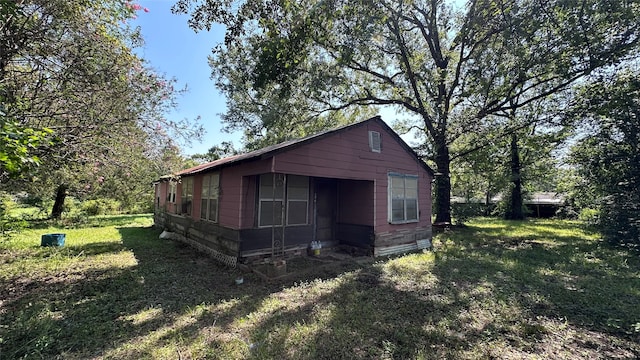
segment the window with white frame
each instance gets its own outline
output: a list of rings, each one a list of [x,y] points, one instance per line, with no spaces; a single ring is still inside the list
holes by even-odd
[[[192,210],[193,190],[193,177],[182,178],[181,206],[181,214],[191,215]]]
[[[287,190],[286,194],[287,202],[287,225],[303,225],[308,223],[308,210],[309,188],[309,179],[307,176],[287,175]]]
[[[284,204],[284,174],[262,174],[259,179],[259,186],[258,223],[259,227],[277,225],[282,225],[282,212]]]
[[[389,173],[388,178],[389,183],[388,188],[388,194],[389,222],[394,223],[418,222],[418,177],[414,175],[407,175],[403,174]]]
[[[277,174],[262,174],[259,179],[258,225],[262,227],[275,225],[280,227],[283,223],[283,212],[286,218],[286,225],[303,225],[308,223],[309,181],[308,177],[304,176]]]
[[[201,219],[208,220],[214,222],[218,222],[218,209],[219,187],[219,173],[204,175],[202,187],[200,215]]]
[[[167,194],[167,202],[174,203],[176,202],[177,182],[171,181],[169,183],[169,190]]]

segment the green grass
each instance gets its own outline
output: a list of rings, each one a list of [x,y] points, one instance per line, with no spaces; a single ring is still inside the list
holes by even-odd
[[[0,243],[0,359],[26,358],[39,359],[246,359],[326,359],[539,358],[640,358],[640,262],[637,254],[611,247],[598,240],[597,234],[584,232],[578,223],[548,220],[517,222],[476,219],[468,227],[439,234],[434,241],[435,251],[373,261],[341,263],[314,268],[291,281],[269,284],[248,273],[240,287],[232,283],[237,273],[177,242],[157,239],[159,232],[150,228],[150,216],[92,217],[84,228],[41,228],[28,231]],[[66,232],[66,245],[61,248],[41,248],[39,244],[42,233]],[[305,261],[290,261],[290,268],[299,268]]]

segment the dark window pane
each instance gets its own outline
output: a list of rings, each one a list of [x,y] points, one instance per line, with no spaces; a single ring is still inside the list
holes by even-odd
[[[212,199],[210,200],[209,201],[209,220],[216,222],[218,221],[217,216],[218,199]]]
[[[404,219],[404,201],[401,199],[392,199],[392,221],[403,221]]]
[[[282,225],[282,201],[260,201],[259,226]]]
[[[181,208],[181,213],[189,215],[191,214],[191,201],[189,200],[185,201],[182,201]]]
[[[307,201],[288,201],[288,225],[296,225],[307,224],[307,211],[308,205]]]
[[[407,199],[406,202],[406,220],[416,220],[418,219],[417,200],[413,199]]]
[[[208,200],[205,199],[201,200],[201,210],[200,215],[201,219],[207,219],[207,201]]]

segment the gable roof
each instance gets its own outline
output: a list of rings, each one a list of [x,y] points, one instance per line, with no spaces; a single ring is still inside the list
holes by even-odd
[[[401,137],[382,120],[380,116],[376,116],[369,119],[344,126],[320,132],[303,138],[290,140],[246,153],[232,156],[213,161],[208,163],[202,164],[177,172],[176,176],[187,176],[210,171],[252,160],[269,158],[278,153],[291,150],[303,145],[309,144],[324,138],[330,136],[358,127],[371,122],[375,122],[381,126],[428,172],[433,176],[434,172],[424,161],[422,161],[412,148],[407,145]]]

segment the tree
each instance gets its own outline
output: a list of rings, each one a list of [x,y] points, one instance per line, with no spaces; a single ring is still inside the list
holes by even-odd
[[[468,200],[483,200],[487,205],[495,195],[503,194],[497,213],[508,219],[523,219],[526,215],[524,204],[527,194],[537,191],[556,191],[558,180],[558,162],[555,157],[557,151],[571,134],[572,124],[561,117],[564,110],[564,101],[549,100],[525,107],[516,112],[507,113],[491,123],[508,122],[502,125],[510,130],[506,133],[496,133],[489,129],[479,132],[464,134],[451,148],[458,157],[453,159],[458,163],[452,171],[452,193],[457,196],[461,196]]]
[[[219,145],[215,145],[208,149],[207,153],[203,154],[194,154],[190,158],[199,163],[203,163],[210,162],[226,157],[232,156],[238,154],[240,151],[236,150],[232,142],[224,141]]]
[[[95,194],[98,188],[119,185],[115,197],[139,192],[120,179],[144,173],[150,176],[144,169],[151,162],[160,159],[161,149],[172,144],[178,136],[197,138],[198,130],[189,120],[175,121],[164,117],[168,110],[175,105],[175,80],[169,80],[158,74],[133,53],[133,48],[141,44],[138,31],[125,24],[142,6],[115,0],[98,2],[33,0],[16,2],[18,16],[13,17],[1,30],[13,44],[9,53],[2,55],[2,81],[8,118],[16,119],[23,129],[51,129],[54,142],[33,152],[40,159],[40,166],[26,178],[35,178],[38,183],[23,183],[19,185],[43,194],[43,185],[54,190],[55,200],[51,217],[60,217],[65,198],[69,192],[79,195]],[[142,179],[136,176],[135,181],[150,184],[153,178]]]
[[[582,139],[573,147],[570,158],[585,182],[576,189],[581,192],[585,198],[592,198],[591,192],[595,193],[598,203],[592,205],[600,210],[599,225],[606,239],[613,243],[640,246],[640,165],[640,71],[627,68],[598,77],[583,87],[572,115],[585,122]]]
[[[308,91],[314,91],[315,85],[305,83],[306,79],[293,79],[284,87],[280,84],[271,83],[261,80],[261,87],[255,87],[254,77],[247,75],[253,73],[255,67],[259,66],[260,56],[253,47],[235,47],[227,52],[218,52],[216,56],[210,56],[209,61],[212,71],[212,78],[216,80],[216,86],[227,95],[227,111],[220,117],[224,124],[223,131],[230,132],[240,131],[244,133],[242,141],[244,150],[249,151],[295,138],[300,138],[336,126],[349,123],[374,114],[366,109],[353,109],[339,113],[323,111],[312,106],[309,101]]]
[[[392,0],[375,1],[347,0],[324,1],[320,0],[291,1],[247,0],[240,2],[188,0],[179,0],[173,10],[191,14],[190,25],[196,30],[206,28],[215,22],[227,25],[225,43],[214,48],[214,59],[235,58],[231,66],[245,61],[237,76],[229,77],[224,72],[218,79],[230,99],[247,87],[233,85],[250,81],[252,92],[275,91],[284,98],[303,97],[302,102],[319,114],[347,109],[356,106],[391,106],[418,119],[415,127],[426,134],[428,157],[436,165],[436,222],[450,222],[450,191],[451,145],[463,134],[486,124],[487,115],[514,110],[558,92],[595,69],[618,61],[637,45],[640,25],[637,21],[639,8],[633,3],[596,0],[556,0],[543,3],[517,0],[470,0],[463,8],[441,0],[412,1]]]

